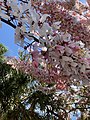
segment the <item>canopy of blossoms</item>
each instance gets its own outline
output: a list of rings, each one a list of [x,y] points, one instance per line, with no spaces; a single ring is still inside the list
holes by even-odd
[[[1,21],[6,23],[15,29],[15,43],[23,47],[29,53],[26,60],[24,61],[12,59],[9,59],[7,63],[12,64],[13,67],[18,69],[30,75],[42,83],[54,83],[56,88],[59,89],[63,89],[68,87],[71,83],[79,81],[82,84],[90,85],[90,1],[88,0],[87,1],[87,5],[82,4],[80,1],[76,0],[69,0],[71,1],[63,0],[11,0],[0,0],[0,19]]]

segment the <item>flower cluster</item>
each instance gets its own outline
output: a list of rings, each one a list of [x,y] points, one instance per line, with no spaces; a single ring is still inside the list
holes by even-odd
[[[29,0],[31,1],[13,0],[7,0],[6,2],[3,0],[0,3],[1,4],[0,11],[1,20],[6,22],[11,25],[14,24],[15,26],[15,43],[19,44],[23,46],[27,43],[25,38],[26,38],[31,42],[25,47],[25,50],[28,50],[29,54],[29,60],[27,61],[22,61],[18,60],[17,62],[12,62],[12,64],[16,68],[23,71],[24,72],[32,75],[33,77],[41,82],[50,83],[55,83],[57,88],[64,89],[64,88],[75,80],[78,81],[82,81],[83,84],[90,84],[90,49],[89,51],[90,43],[90,15],[89,2],[87,1],[88,2],[88,6],[83,5],[81,2],[77,1],[78,2],[73,1],[71,6],[69,6],[68,2],[63,2],[60,0],[54,1],[56,0],[51,0],[47,1],[47,0],[42,1],[38,0],[37,1]],[[65,6],[68,5],[68,7]],[[33,43],[32,41],[33,38]]]

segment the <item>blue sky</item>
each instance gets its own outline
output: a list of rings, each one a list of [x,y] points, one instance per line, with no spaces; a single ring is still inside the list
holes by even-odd
[[[7,55],[10,56],[18,56],[18,51],[20,48],[15,44],[14,43],[14,29],[7,25],[3,23],[2,26],[2,28],[0,28],[0,43],[4,44],[8,49]],[[85,3],[87,1],[85,0],[80,0]]]
[[[18,51],[19,47],[14,43],[14,29],[6,24],[4,22],[2,25],[2,28],[0,28],[0,43],[4,44],[7,48],[8,50],[7,55],[10,56],[14,56],[12,55],[17,56],[18,55]]]

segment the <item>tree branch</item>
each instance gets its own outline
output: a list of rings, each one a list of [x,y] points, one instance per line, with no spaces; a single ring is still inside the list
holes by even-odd
[[[15,29],[16,27],[16,25],[15,25],[9,21],[2,18],[0,18],[2,22],[6,23],[7,24],[13,28]]]
[[[20,1],[24,3],[29,3],[27,1],[19,0]]]

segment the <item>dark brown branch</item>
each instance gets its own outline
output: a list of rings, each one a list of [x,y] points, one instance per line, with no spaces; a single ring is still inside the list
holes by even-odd
[[[16,27],[16,25],[15,25],[9,21],[2,18],[0,18],[2,22],[6,23],[7,24],[13,28],[15,29]]]
[[[19,0],[20,1],[24,3],[29,3],[27,1]]]
[[[8,20],[6,20],[2,18],[0,18],[2,22],[3,22],[15,29],[16,27],[16,25],[15,25]],[[32,35],[28,35],[28,37],[32,37],[34,40],[35,41],[39,43],[39,40],[40,38],[43,39],[40,37],[39,39],[34,36]],[[45,45],[46,47],[46,43],[44,43]],[[27,38],[26,35],[25,37]]]
[[[16,25],[15,25],[9,21],[2,18],[1,17],[1,21],[7,24],[13,28],[15,29],[16,27]],[[39,41],[36,37],[28,35],[30,36],[28,37],[32,37],[36,42],[40,42]]]

